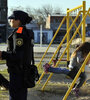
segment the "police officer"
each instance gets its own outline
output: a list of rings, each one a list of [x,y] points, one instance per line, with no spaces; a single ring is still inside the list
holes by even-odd
[[[0,51],[0,58],[3,59],[1,60],[6,59],[8,68],[8,71],[10,75],[10,86],[9,90],[10,94],[10,100],[27,100],[27,89],[28,88],[24,87],[23,67],[29,65],[30,65],[31,61],[30,62],[31,57],[30,54],[30,50],[27,49],[29,49],[27,45],[28,45],[28,41],[27,41],[28,39],[27,30],[25,26],[27,24],[31,22],[32,18],[33,17],[29,17],[27,13],[23,11],[17,10],[12,12],[14,13],[10,16],[9,15],[10,22],[10,26],[14,28],[15,28],[11,35],[8,38],[8,45],[7,52],[3,51]]]

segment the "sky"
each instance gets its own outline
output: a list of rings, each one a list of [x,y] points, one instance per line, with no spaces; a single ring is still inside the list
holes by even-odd
[[[10,15],[10,8],[11,8],[19,6],[26,7],[28,6],[29,8],[29,6],[33,8],[40,8],[45,5],[51,5],[53,7],[58,7],[62,9],[64,13],[66,13],[66,9],[68,8],[71,9],[76,7],[80,5],[82,5],[82,1],[86,1],[86,8],[87,10],[90,6],[90,0],[8,0],[8,11]]]

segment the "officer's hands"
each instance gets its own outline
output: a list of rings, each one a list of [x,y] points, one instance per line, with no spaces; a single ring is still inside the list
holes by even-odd
[[[0,50],[0,60],[2,60],[2,52]]]

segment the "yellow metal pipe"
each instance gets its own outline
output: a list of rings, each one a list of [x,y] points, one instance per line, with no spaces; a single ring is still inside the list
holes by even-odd
[[[86,28],[85,25],[86,21],[84,19],[82,26],[82,43],[86,42],[85,41],[86,32]],[[82,12],[83,10],[82,18],[85,16],[86,12],[86,1],[83,1],[83,7]],[[84,69],[83,70],[84,72]]]
[[[41,59],[40,62],[37,67],[38,67],[42,64],[41,63],[45,56],[48,50],[55,38],[61,27],[66,18],[66,16],[65,16],[59,26],[57,30],[50,43],[47,49]]]
[[[77,28],[76,24],[75,23],[74,26],[76,30]],[[79,31],[78,32],[78,33],[81,39],[81,35]],[[70,15],[70,17],[73,23],[73,19]]]
[[[69,46],[76,35],[82,24],[88,14],[90,10],[90,8],[87,13],[84,17],[83,19],[74,33],[74,34],[71,39],[63,53],[58,61],[55,66],[56,68],[58,65],[65,53],[68,48],[68,46]],[[45,90],[44,89],[48,81],[51,77],[49,76],[48,80],[46,81],[41,90]],[[68,31],[69,32],[71,28],[75,22],[76,21],[74,20],[71,26]],[[64,36],[67,36],[67,32],[66,35]],[[76,16],[75,20],[76,18],[77,18]],[[79,15],[79,14],[78,13],[78,15]],[[52,76],[52,75],[51,74],[51,76]]]
[[[85,66],[87,62],[90,57],[90,51],[86,58],[81,67],[76,76],[72,82],[72,83],[65,95],[63,99],[63,100],[67,100],[67,98],[71,91],[75,83],[80,75],[82,71],[82,69],[85,69]]]
[[[80,12],[83,13],[83,11]],[[87,11],[84,12],[87,13]]]
[[[43,72],[40,77],[38,81],[37,80],[37,84],[39,84],[45,73],[46,72]]]
[[[85,42],[85,38],[86,32],[85,23],[86,21],[84,19],[82,26],[82,42]],[[86,1],[83,1],[83,8],[82,12],[83,10],[82,19],[85,15],[86,11]]]
[[[69,28],[69,11],[68,13],[69,7],[67,10],[67,32]],[[67,52],[67,67],[68,67],[70,55],[69,54],[70,51],[68,47]],[[67,45],[68,45],[70,37],[70,33],[68,31],[67,38]]]
[[[67,12],[71,12],[80,8],[82,8],[83,5],[79,5],[81,6],[78,6],[74,8],[67,11]]]
[[[81,12],[79,12],[77,16],[74,20],[72,24],[68,30],[68,31],[61,42],[57,49],[55,53],[58,51],[64,41],[67,36],[68,32],[69,33],[73,26],[79,16]],[[71,42],[67,45],[67,47],[63,53],[58,61],[55,66],[56,68],[57,66],[61,60],[65,53],[68,48],[68,46],[69,46]],[[52,75],[51,73],[49,77],[43,86],[41,90],[45,90],[44,89],[46,85],[50,79]],[[53,58],[55,54],[54,54],[52,58]],[[75,35],[74,36],[75,38]],[[51,58],[51,60],[52,60],[52,59]]]
[[[46,85],[51,78],[53,74],[54,73],[51,73],[45,83],[41,89],[43,92],[44,90],[44,89]]]

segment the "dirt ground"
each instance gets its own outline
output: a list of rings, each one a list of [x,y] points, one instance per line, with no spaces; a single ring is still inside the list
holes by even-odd
[[[63,98],[70,85],[72,81],[71,79],[66,78],[66,77],[65,75],[57,74],[53,74],[52,78],[50,79],[43,92],[41,89],[48,76],[48,74],[45,74],[45,75],[41,81],[41,83],[36,85],[34,88],[28,89],[28,99],[26,100],[63,100]],[[80,91],[78,99],[73,93],[70,93],[67,99],[68,100],[90,100],[90,81],[87,81],[86,85],[83,86]],[[0,95],[0,100],[9,100],[9,95],[8,91],[4,91],[0,93],[1,97]]]
[[[59,75],[61,74],[56,75],[58,74],[53,74],[52,78],[50,80],[44,90],[45,91],[41,91],[41,88],[48,76],[49,75],[45,75],[40,84],[37,84],[35,88],[29,89],[28,96],[28,100],[62,100],[72,81],[71,79],[67,79],[65,75]],[[68,100],[90,100],[90,81],[86,81],[88,82],[80,89],[79,97],[78,98],[71,92],[67,99]]]

